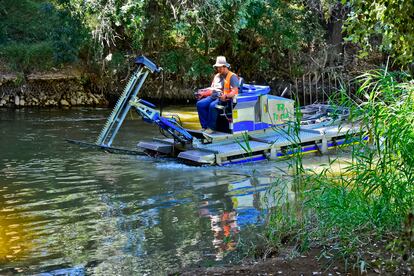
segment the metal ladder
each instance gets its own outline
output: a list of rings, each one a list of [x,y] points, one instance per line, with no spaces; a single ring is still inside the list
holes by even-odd
[[[115,106],[100,134],[97,139],[95,143],[100,146],[105,147],[110,147],[113,141],[123,122],[131,107],[129,103],[130,100],[135,98],[139,92],[148,75],[151,70],[143,65],[139,65],[130,78]]]

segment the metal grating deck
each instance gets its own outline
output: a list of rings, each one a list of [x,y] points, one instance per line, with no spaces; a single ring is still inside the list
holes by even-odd
[[[301,129],[298,134],[298,137],[295,138],[292,132],[290,134],[286,131],[275,131],[274,133],[268,134],[269,133],[258,135],[252,135],[251,138],[259,140],[273,145],[273,147],[281,147],[293,144],[294,143],[303,143],[320,140],[323,138],[323,135],[317,131],[304,129]]]

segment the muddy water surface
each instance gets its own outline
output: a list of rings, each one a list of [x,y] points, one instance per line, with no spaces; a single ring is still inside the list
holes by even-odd
[[[265,219],[267,206],[275,204],[269,195],[283,186],[289,200],[294,200],[287,176],[289,162],[263,162],[255,164],[224,167],[191,167],[166,159],[158,159],[142,156],[114,155],[69,144],[63,139],[68,138],[94,142],[109,113],[109,109],[29,110],[0,110],[0,274],[22,272],[28,274],[46,272],[57,275],[67,273],[75,275],[92,274],[163,274],[188,266],[226,262],[226,256],[236,248],[238,237],[249,226],[262,224]],[[160,135],[156,128],[140,121],[130,114],[114,145],[134,148],[138,140]],[[167,110],[180,113],[188,126],[197,127],[193,108]],[[305,160],[309,166],[316,167],[327,158],[310,157]],[[268,191],[272,185],[273,192]]]

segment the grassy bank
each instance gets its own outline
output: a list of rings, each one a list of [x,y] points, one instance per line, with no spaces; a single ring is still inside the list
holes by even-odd
[[[414,240],[413,232],[414,224],[414,84],[406,74],[378,70],[362,75],[358,80],[360,85],[355,98],[345,100],[353,111],[353,120],[360,122],[367,127],[360,138],[369,136],[369,142],[356,144],[352,148],[352,160],[341,174],[334,174],[330,165],[318,172],[308,171],[303,168],[300,154],[296,155],[292,160],[292,166],[296,169],[297,193],[297,202],[274,209],[269,217],[268,232],[269,242],[280,249],[287,244],[295,244],[298,251],[306,251],[312,248],[320,248],[322,257],[333,262],[343,261],[347,270],[371,271],[401,274],[409,274],[414,264],[413,250]],[[274,195],[279,198],[284,195]]]

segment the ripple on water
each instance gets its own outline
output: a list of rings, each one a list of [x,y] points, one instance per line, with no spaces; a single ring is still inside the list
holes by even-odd
[[[101,121],[108,110],[101,111],[76,109],[61,113],[56,111],[42,113],[32,112],[27,115],[22,110],[16,118],[6,123],[5,127],[11,130],[2,137],[6,141],[0,145],[0,152],[8,153],[0,157],[0,173],[3,177],[0,192],[0,229],[0,275],[5,269],[17,267],[27,274],[85,265],[87,273],[124,275],[163,272],[207,259],[213,261],[225,251],[223,240],[235,241],[238,229],[250,222],[257,222],[257,209],[261,203],[263,190],[270,181],[260,178],[259,170],[263,175],[272,170],[267,163],[220,167],[192,167],[167,159],[158,159],[142,156],[111,155],[104,152],[81,148],[66,143],[63,138],[72,137],[79,140],[93,141],[101,128]],[[122,145],[136,146],[136,139],[152,137],[157,132],[135,120],[134,126],[124,125],[117,141]],[[224,236],[225,227],[231,227],[230,236]],[[18,129],[13,126],[17,122],[22,126]]]

